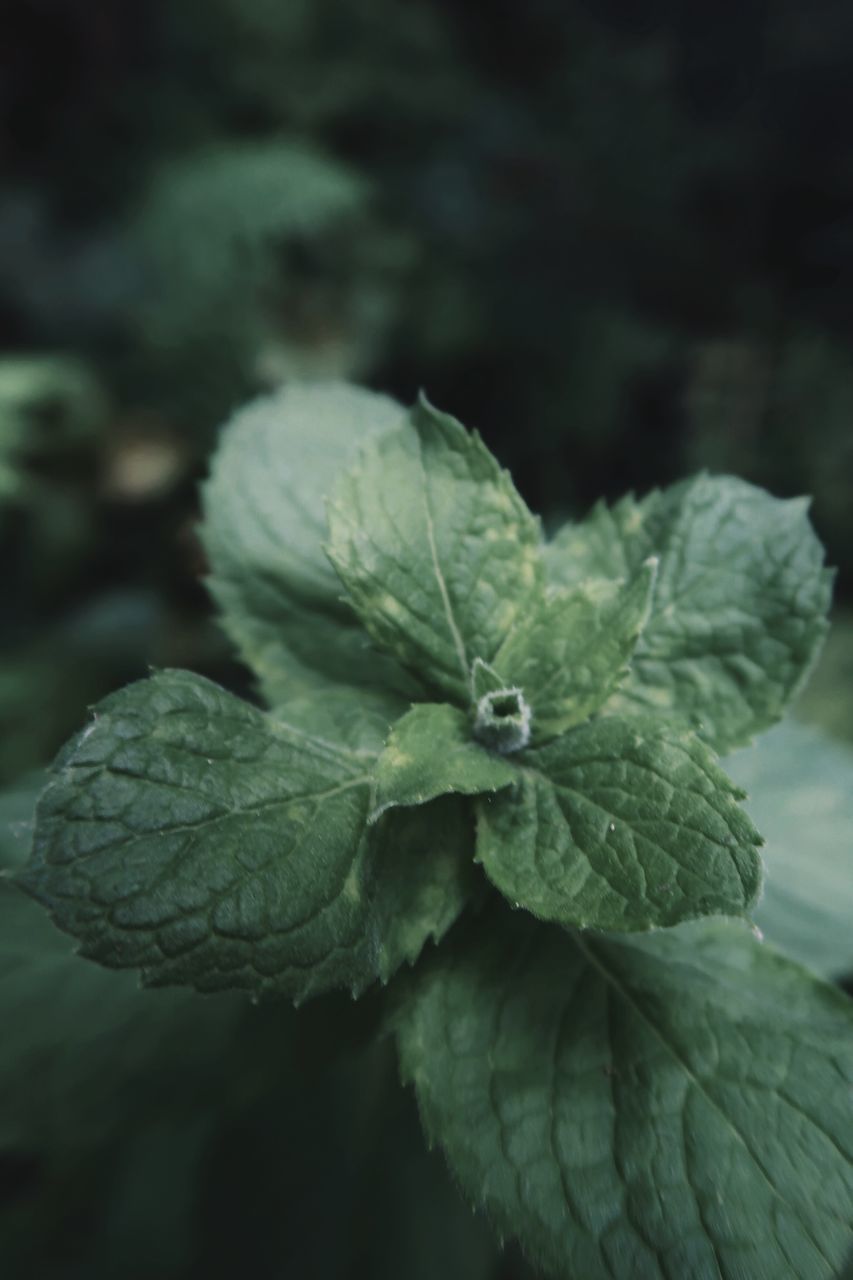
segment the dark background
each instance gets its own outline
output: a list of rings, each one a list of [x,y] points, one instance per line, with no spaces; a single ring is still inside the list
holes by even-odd
[[[741,0],[737,3],[395,0],[4,0],[0,65],[0,523],[4,576],[0,607],[0,782],[44,764],[98,696],[157,665],[187,665],[246,693],[250,686],[211,619],[197,537],[197,485],[221,424],[247,396],[293,377],[347,376],[411,401],[418,390],[480,432],[548,523],[582,512],[597,498],[666,483],[702,467],[735,472],[782,495],[813,493],[815,522],[838,572],[838,622],[807,706],[836,732],[853,733],[853,642],[843,609],[853,601],[853,7],[844,0]],[[176,1099],[158,1130],[125,1098],[110,1135],[90,1149],[17,1139],[0,1160],[0,1230],[22,1275],[213,1275],[244,1264],[259,1275],[348,1276],[521,1275],[518,1259],[495,1262],[490,1247],[448,1195],[439,1162],[422,1159],[412,1110],[377,1120],[350,1073],[305,1105],[310,1122],[287,1107],[269,1124],[269,1068],[252,1084],[258,1054],[280,1069],[301,1101],[308,1086],[289,1037],[254,1023],[249,1048],[225,1070],[226,1118]],[[385,1159],[411,1171],[407,1201]],[[336,1254],[327,1233],[346,1219]]]

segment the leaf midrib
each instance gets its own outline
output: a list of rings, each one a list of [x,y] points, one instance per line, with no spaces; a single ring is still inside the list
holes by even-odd
[[[568,783],[562,779],[556,780],[534,764],[528,764],[522,767],[522,773],[533,779],[534,785],[544,783],[558,793],[562,791],[595,809],[609,820],[628,827],[636,838],[647,842],[659,850],[682,870],[701,882],[701,876],[698,869],[687,867],[659,842],[639,829],[648,819],[630,821],[606,807],[590,793]],[[593,873],[607,884],[609,888],[626,902],[630,903],[630,898],[616,886],[608,876],[594,866],[587,852],[576,845]],[[685,830],[712,843],[733,861],[730,847],[713,838],[700,829],[681,821],[678,825]],[[749,905],[746,896],[746,887],[735,863],[735,871],[744,896],[743,909]],[[704,882],[711,893],[719,897],[719,885],[709,880]],[[686,788],[691,794],[707,801],[708,797],[695,788]],[[645,769],[658,777],[662,777],[650,765],[644,765]],[[564,821],[568,822],[564,813]]]
[[[702,1097],[743,1149],[775,1198],[791,1215],[806,1235],[829,1269],[828,1274],[833,1275],[833,1264],[804,1221],[801,1215],[778,1188],[744,1136],[710,1093],[676,1047],[666,1036],[650,1015],[598,956],[592,943],[584,940],[580,933],[576,933],[574,941],[588,962],[596,969],[603,979],[644,1024],[652,1035],[684,1073],[691,1085]],[[710,1237],[709,1242],[717,1258],[716,1244]]]
[[[462,636],[454,616],[448,589],[440,563],[435,535],[434,519],[431,506],[426,469],[423,457],[423,449],[420,436],[416,434],[417,444],[417,458],[421,481],[427,535],[433,569],[439,589],[446,619],[457,658],[461,667],[464,683],[468,683],[470,674],[466,651]]]

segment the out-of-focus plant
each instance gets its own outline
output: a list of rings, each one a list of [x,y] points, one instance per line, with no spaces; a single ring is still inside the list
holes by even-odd
[[[152,389],[161,410],[192,422],[209,422],[246,390],[295,376],[350,376],[363,373],[375,360],[392,317],[399,269],[406,264],[407,244],[375,218],[370,184],[350,168],[303,146],[274,141],[218,147],[169,164],[155,179],[131,236],[144,262],[145,292],[135,316],[134,349],[142,366],[153,371]]]

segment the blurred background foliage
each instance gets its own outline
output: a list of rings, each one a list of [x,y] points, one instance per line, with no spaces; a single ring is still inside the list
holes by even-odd
[[[529,4],[370,0],[5,0],[0,71],[0,535],[4,572],[0,642],[0,782],[9,785],[5,863],[23,856],[35,775],[99,696],[156,665],[186,665],[247,693],[249,685],[212,620],[197,537],[197,486],[221,421],[247,396],[292,378],[347,376],[411,400],[419,388],[481,433],[551,524],[630,488],[643,490],[703,467],[736,472],[781,494],[813,493],[815,522],[839,571],[836,625],[800,713],[853,741],[853,6],[832,0],[719,3],[529,0]],[[253,1015],[239,1007],[154,994],[134,999],[121,979],[69,963],[66,943],[33,909],[2,899],[4,1019],[41,1028],[0,1048],[0,1073],[16,1102],[0,1122],[0,1249],[9,1276],[228,1275],[239,1265],[256,1275],[520,1277],[520,1260],[493,1247],[454,1199],[438,1159],[423,1154],[409,1099],[386,1100],[387,1050],[367,1047],[342,1071],[329,1022],[359,1039],[372,1015]],[[223,1218],[233,1217],[243,1250],[238,1256]]]

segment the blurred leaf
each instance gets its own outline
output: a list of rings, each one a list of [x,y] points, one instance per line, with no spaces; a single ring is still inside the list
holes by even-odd
[[[37,770],[20,778],[13,784],[0,791],[0,873],[22,866],[29,854],[32,842],[35,804],[48,779],[47,770]]]
[[[343,601],[343,589],[324,551],[327,532],[325,503],[337,479],[365,441],[398,425],[404,410],[390,398],[341,383],[293,385],[272,396],[258,398],[236,413],[225,427],[204,492],[205,520],[202,533],[212,570],[208,585],[222,612],[223,626],[260,682],[262,694],[273,705],[329,683],[397,688],[408,693],[415,687],[391,660],[375,651],[350,608]]]
[[[141,675],[150,661],[164,645],[169,621],[158,597],[149,591],[119,590],[92,598],[36,634],[34,638],[0,654],[0,782],[11,782],[23,772],[48,762],[67,736],[78,727],[88,707],[114,685]]]
[[[24,463],[38,459],[42,460],[56,454],[63,455],[91,445],[103,428],[107,408],[104,394],[95,377],[85,365],[69,357],[57,356],[22,355],[0,357],[0,457]]]
[[[853,741],[853,611],[842,609],[834,614],[828,636],[815,669],[796,705],[798,716],[848,741]]]
[[[238,999],[210,1002],[182,993],[141,992],[133,976],[107,971],[72,954],[72,943],[53,926],[43,911],[11,883],[0,879],[0,1021],[4,1029],[0,1047],[0,1145],[86,1145],[100,1140],[126,1121],[126,1113],[148,1108],[156,1111],[159,1097],[181,1094],[187,1099],[203,1085],[208,1060],[217,1056],[233,1034],[244,1003]],[[163,1046],[170,1046],[164,1062]]]
[[[168,296],[152,297],[145,320],[165,337],[187,321],[183,309],[201,318],[213,300],[227,301],[237,309],[258,290],[271,266],[276,245],[289,237],[317,238],[337,219],[348,218],[363,208],[369,190],[366,182],[345,166],[300,144],[275,141],[251,144],[244,142],[195,153],[166,167],[156,179],[141,217],[139,236],[149,246],[158,286],[168,285]]]
[[[763,851],[766,867],[764,893],[753,917],[768,939],[817,972],[831,977],[853,973],[853,913],[851,909],[851,883],[853,879],[853,750],[804,725],[789,721],[771,730],[752,747],[726,759],[726,770],[748,793],[747,808],[767,843]]]
[[[371,188],[364,176],[301,141],[224,142],[168,163],[155,178],[138,220],[128,229],[129,243],[143,255],[147,289],[136,316],[139,359],[159,370],[171,403],[205,414],[220,414],[251,388],[292,374],[349,372],[349,357],[340,350],[360,338],[352,322],[367,330],[368,316],[351,293],[348,266],[362,239]],[[339,239],[345,247],[343,260],[336,246]],[[295,354],[304,347],[305,365]]]

